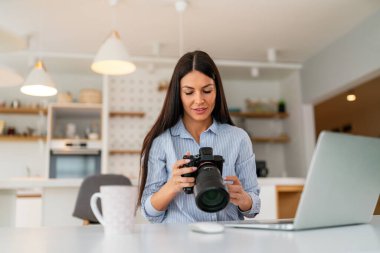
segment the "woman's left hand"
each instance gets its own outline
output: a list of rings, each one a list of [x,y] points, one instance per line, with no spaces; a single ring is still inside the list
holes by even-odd
[[[227,176],[226,178],[225,176],[225,181],[230,181],[234,182],[231,184],[226,184],[227,186],[230,197],[230,202],[239,207],[240,210],[244,212],[250,210],[252,207],[253,202],[251,196],[245,191],[244,190],[237,176]]]

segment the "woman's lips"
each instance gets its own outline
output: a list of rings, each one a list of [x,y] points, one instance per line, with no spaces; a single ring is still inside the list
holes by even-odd
[[[198,109],[193,109],[193,111],[197,114],[202,114],[206,112],[207,110],[207,108],[196,108]]]

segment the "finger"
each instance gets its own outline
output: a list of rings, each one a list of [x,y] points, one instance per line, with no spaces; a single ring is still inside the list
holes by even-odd
[[[225,179],[225,181],[232,181],[233,183],[233,185],[241,185],[240,181],[237,176],[226,176]]]
[[[193,177],[179,177],[177,181],[180,183],[191,183],[195,182],[195,178]]]
[[[190,159],[182,159],[177,161],[176,161],[173,166],[173,169],[177,169],[182,167],[186,164],[190,162]]]
[[[173,173],[173,175],[180,176],[185,174],[192,173],[195,171],[196,171],[197,168],[195,167],[185,167],[180,169],[179,169],[174,172],[176,173]]]
[[[187,151],[185,155],[188,156],[192,155],[191,154],[190,151]]]
[[[243,191],[243,187],[242,189],[241,185],[227,185],[228,192],[233,192],[238,193],[236,192],[241,192]]]
[[[230,199],[235,200],[233,201],[237,201],[241,199],[242,198],[242,194],[240,193],[230,193],[229,196],[230,194]]]
[[[179,186],[183,188],[186,187],[193,187],[194,185],[194,183],[192,182],[188,182],[190,183],[180,183]]]

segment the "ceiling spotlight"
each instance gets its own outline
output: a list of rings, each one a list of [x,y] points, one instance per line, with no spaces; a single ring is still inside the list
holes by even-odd
[[[256,67],[252,67],[251,69],[251,73],[250,71],[252,77],[256,77],[255,78],[259,76],[259,69]]]
[[[346,96],[347,101],[352,102],[356,100],[356,95],[355,95],[351,93]]]

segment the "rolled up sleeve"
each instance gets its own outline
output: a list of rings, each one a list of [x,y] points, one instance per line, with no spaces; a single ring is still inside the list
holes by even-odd
[[[166,158],[164,148],[159,138],[156,138],[153,142],[150,150],[148,162],[148,169],[147,178],[141,201],[141,211],[144,217],[145,217],[152,223],[161,223],[164,219],[167,211],[159,211],[154,208],[151,203],[151,199],[152,195],[156,192],[166,183],[168,178],[168,174],[166,170]]]
[[[252,209],[242,212],[239,208],[241,218],[245,217],[249,218],[253,218],[260,212],[261,202],[259,195],[260,193],[260,188],[258,184],[256,172],[255,156],[252,147],[252,143],[248,135],[247,135],[241,140],[240,151],[235,167],[236,173],[244,189],[250,196],[252,200]]]

